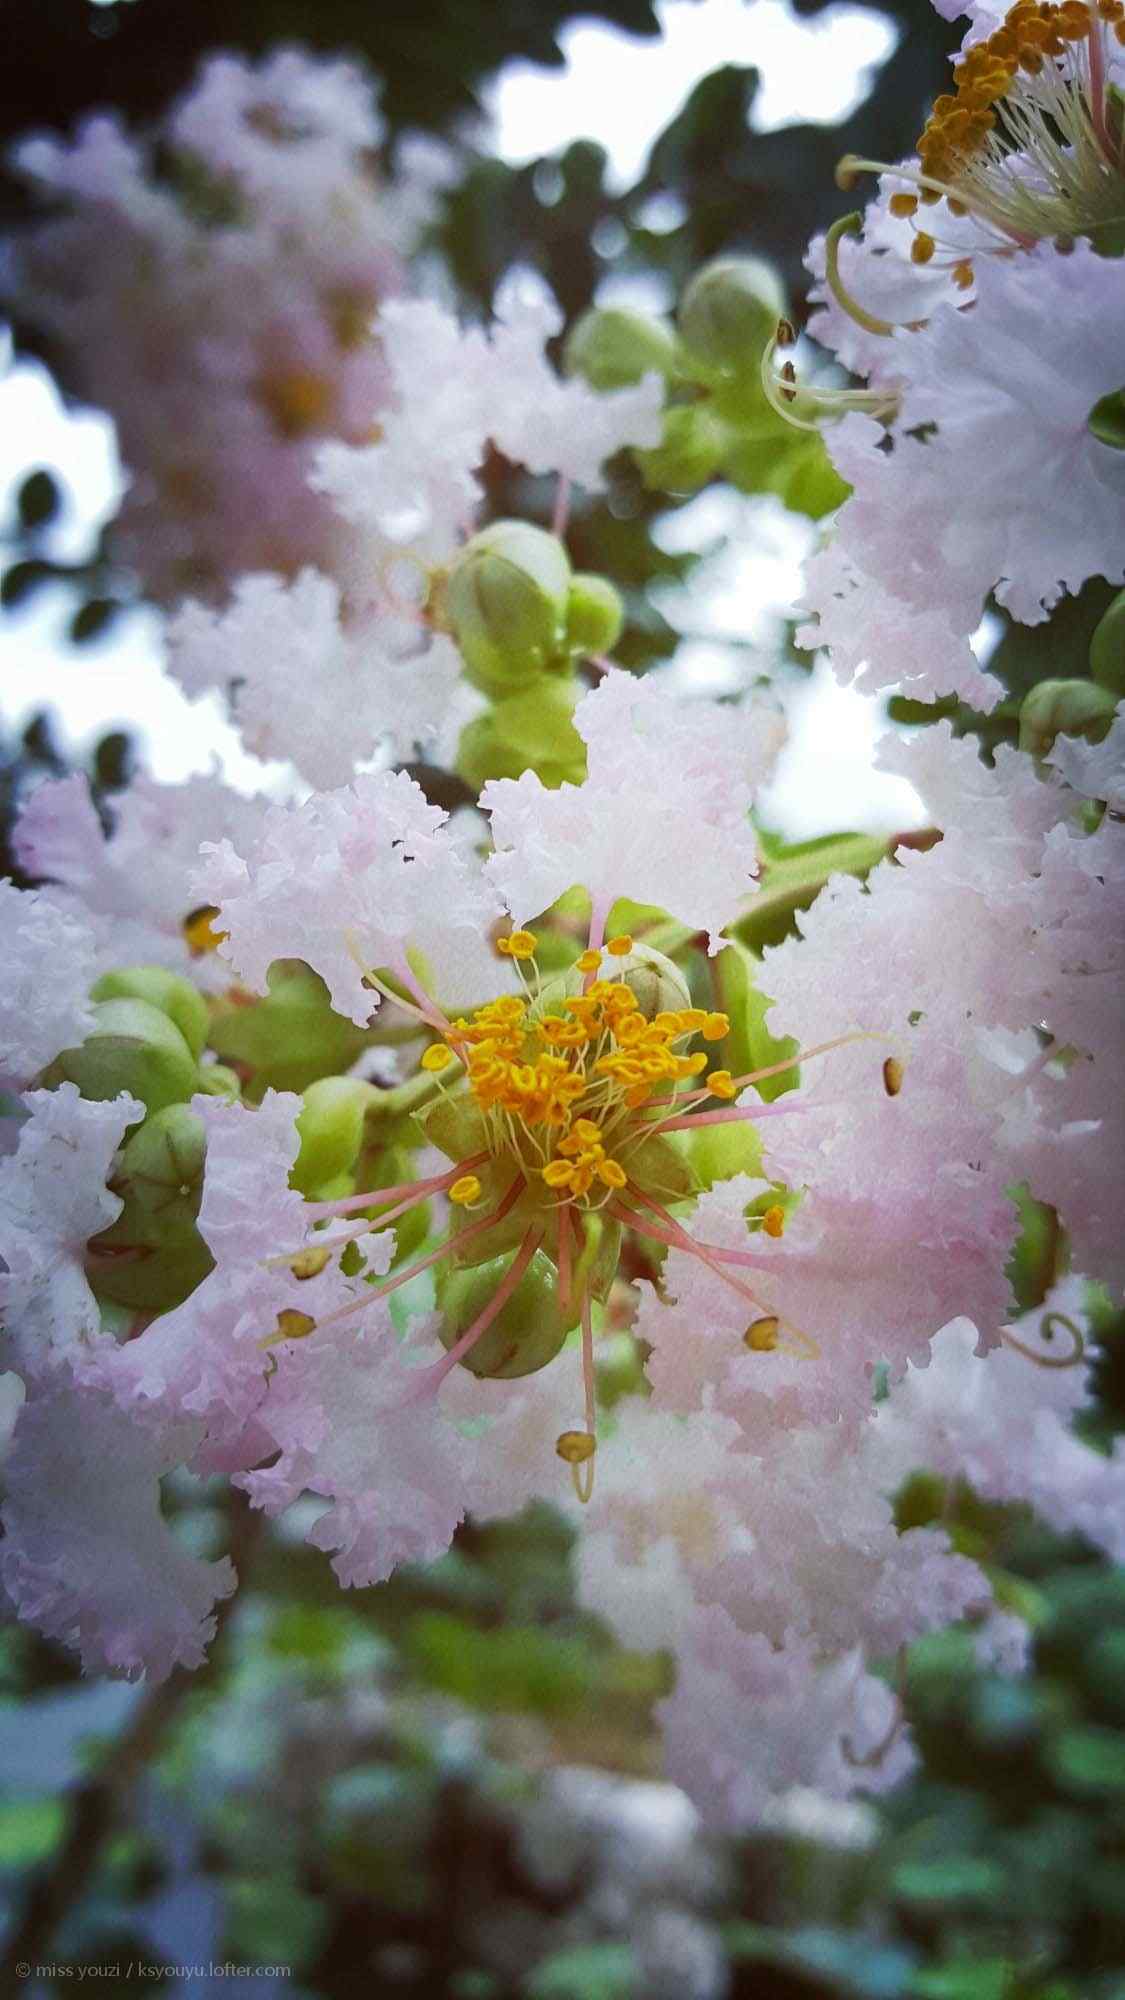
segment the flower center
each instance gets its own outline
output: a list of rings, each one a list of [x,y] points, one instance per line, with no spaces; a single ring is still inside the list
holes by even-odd
[[[422,1068],[438,1074],[459,1057],[464,1063],[469,1091],[485,1123],[483,1141],[494,1158],[510,1160],[532,1189],[541,1188],[546,1206],[571,1201],[586,1209],[600,1207],[627,1185],[677,1085],[707,1070],[706,1052],[685,1053],[685,1044],[696,1035],[717,1042],[730,1031],[727,1016],[696,1007],[658,1009],[649,1019],[628,979],[596,978],[602,954],[588,949],[576,962],[586,984],[580,992],[562,992],[557,982],[521,996],[506,995],[451,1023],[443,1040],[432,1045],[422,1059]],[[536,942],[529,932],[517,932],[501,942],[501,951],[521,967],[533,958]],[[609,956],[623,962],[634,952],[631,938],[619,936],[605,947]],[[715,1069],[706,1080],[712,1095],[734,1095],[725,1071]]]

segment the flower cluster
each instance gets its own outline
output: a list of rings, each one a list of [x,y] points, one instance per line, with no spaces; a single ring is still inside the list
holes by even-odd
[[[76,204],[29,246],[28,283],[72,270],[57,329],[88,352],[91,389],[119,408],[138,480],[130,533],[153,513],[149,586],[200,592],[170,619],[171,666],[189,691],[228,686],[246,742],[320,788],[283,801],[236,797],[215,779],[133,786],[103,821],[81,778],[46,781],[22,806],[13,849],[34,889],[0,885],[9,944],[0,1014],[0,1079],[10,1093],[0,1168],[0,1285],[15,1422],[5,1464],[0,1578],[19,1613],[95,1669],[156,1679],[204,1658],[235,1566],[188,1550],[161,1511],[163,1481],[227,1477],[270,1517],[290,1509],[347,1588],[445,1552],[461,1523],[544,1499],[573,1513],[582,1599],[630,1646],[674,1653],[677,1681],[661,1708],[670,1770],[722,1826],[754,1825],[786,1794],[884,1789],[913,1761],[894,1685],[896,1656],[923,1633],[964,1620],[983,1654],[1017,1670],[1027,1636],[984,1549],[957,1538],[955,1494],[1018,1502],[1121,1559],[1125,1456],[1079,1437],[1102,1289],[1123,1286],[1119,999],[1125,914],[1123,597],[1098,625],[1090,682],[1046,683],[987,761],[947,720],[884,743],[882,765],[917,788],[930,822],[849,874],[784,862],[755,817],[785,733],[772,700],[698,701],[612,665],[623,605],[608,579],[575,569],[567,543],[570,482],[597,489],[618,450],[677,493],[745,462],[765,401],[813,426],[843,410],[830,449],[853,491],[806,576],[811,628],[842,677],[990,706],[1002,691],[969,644],[989,594],[1030,624],[1091,578],[1122,579],[1120,6],[1017,2],[1001,19],[984,6],[911,165],[885,169],[880,199],[813,248],[818,334],[870,387],[832,391],[798,381],[778,301],[758,266],[722,261],[688,287],[678,329],[606,312],[571,330],[566,378],[547,355],[561,323],[551,303],[507,287],[486,327],[395,289],[393,198],[372,179],[373,108],[355,71],[286,52],[255,69],[220,58],[170,119],[170,183],[104,120],[67,152],[35,142],[23,162]],[[138,285],[137,338],[158,341],[165,313],[196,360],[166,371],[193,422],[148,394],[129,403],[109,329]],[[556,481],[553,523],[486,519],[487,452]],[[400,763],[420,744],[480,796],[452,819]],[[210,481],[205,533],[181,482],[196,451]],[[921,1469],[938,1491],[927,1512],[899,1504]]]
[[[246,569],[293,570],[303,562],[329,558],[336,535],[332,514],[307,483],[313,454],[324,436],[367,437],[386,396],[386,368],[367,331],[380,304],[402,288],[405,262],[444,166],[435,148],[416,144],[401,152],[394,181],[383,183],[374,164],[382,133],[370,84],[354,66],[286,49],[254,66],[230,55],[212,58],[150,144],[133,140],[114,116],[92,116],[71,143],[36,135],[17,148],[15,166],[57,212],[24,237],[12,279],[12,302],[60,350],[72,389],[114,414],[130,486],[113,534],[113,550],[156,598],[171,602],[188,591],[218,592]]]

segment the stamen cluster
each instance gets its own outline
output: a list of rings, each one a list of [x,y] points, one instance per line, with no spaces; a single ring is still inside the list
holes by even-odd
[[[593,977],[601,962],[601,951],[589,948],[576,963],[586,982],[582,991],[560,995],[540,988],[534,998],[507,994],[452,1022],[445,1041],[433,1044],[422,1058],[423,1069],[440,1073],[458,1056],[464,1063],[470,1093],[485,1116],[493,1153],[515,1156],[524,1172],[564,1199],[598,1207],[628,1183],[628,1154],[653,1133],[653,1119],[636,1115],[652,1104],[668,1105],[669,1090],[707,1070],[706,1052],[684,1053],[681,1044],[698,1033],[706,1041],[719,1041],[730,1029],[726,1015],[695,1007],[659,1010],[650,1021],[628,982]],[[536,942],[529,933],[517,932],[501,942],[502,953],[518,962],[531,959]],[[732,1096],[736,1093],[727,1071],[714,1070],[706,1080],[713,1095]],[[609,942],[607,952],[620,960],[632,951],[632,939],[622,936]]]

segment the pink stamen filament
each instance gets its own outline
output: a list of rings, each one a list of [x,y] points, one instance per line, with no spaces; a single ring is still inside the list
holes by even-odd
[[[401,1201],[409,1205],[452,1184],[486,1159],[487,1153],[481,1151],[439,1175],[416,1181],[360,1192],[336,1201],[326,1201],[306,1204],[305,1214],[311,1220],[317,1221],[340,1217],[382,1204]],[[380,1226],[388,1217],[380,1214],[371,1227]]]
[[[777,1106],[730,1106],[659,1121],[659,1130],[663,1132],[694,1129],[731,1122],[746,1122],[757,1123],[763,1119],[824,1108],[826,1103],[818,1100],[814,1103],[808,1102]]]
[[[571,488],[570,479],[564,475],[560,475],[557,482],[552,521],[552,532],[559,540],[565,536],[569,519]]]
[[[512,1262],[489,1302],[469,1327],[441,1359],[430,1367],[418,1372],[418,1380],[402,1403],[390,1407],[397,1408],[405,1407],[437,1391],[450,1372],[484,1335],[507,1303],[520,1282],[543,1238],[543,1231],[532,1225],[526,1233]]]
[[[317,1330],[362,1310],[375,1301],[381,1300],[441,1259],[456,1245],[466,1242],[503,1220],[514,1205],[526,1183],[520,1174],[512,1183],[495,1209],[461,1231],[453,1231],[431,1252],[377,1288],[370,1288],[366,1295],[340,1307],[317,1322]]]
[[[571,1228],[572,1212],[570,1204],[566,1202],[561,1205],[557,1212],[558,1241],[557,1246],[557,1282],[558,1302],[561,1310],[565,1310],[570,1301],[572,1274],[572,1232]]]
[[[592,1308],[589,1291],[583,1295],[581,1315],[585,1426],[589,1436],[594,1439],[596,1435],[595,1383],[593,1353]],[[592,1496],[594,1481],[595,1453],[587,1459],[571,1467],[574,1489],[581,1504],[586,1505]]]
[[[610,1210],[620,1220],[634,1230],[666,1245],[702,1257],[705,1261],[712,1259],[748,1268],[776,1271],[776,1266],[766,1259],[755,1256],[752,1252],[732,1249],[699,1241],[676,1227],[673,1222],[667,1231],[657,1223],[646,1219],[619,1203]]]
[[[434,1000],[428,995],[415,975],[404,953],[392,963],[392,969],[402,983],[413,996],[422,1015],[443,1037],[451,1037],[456,1040],[450,1021]]]

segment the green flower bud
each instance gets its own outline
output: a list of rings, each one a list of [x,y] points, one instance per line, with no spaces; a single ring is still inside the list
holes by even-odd
[[[388,1145],[375,1158],[362,1157],[358,1169],[358,1186],[375,1189],[408,1183],[417,1176],[418,1170],[411,1152],[402,1146]],[[417,1203],[393,1223],[396,1240],[394,1263],[400,1265],[407,1263],[422,1247],[431,1231],[432,1205],[429,1201]]]
[[[239,1101],[241,1094],[240,1080],[236,1072],[226,1065],[215,1062],[201,1065],[198,1073],[197,1089],[200,1094],[218,1097],[234,1102]]]
[[[567,781],[580,784],[586,776],[586,751],[571,719],[577,690],[571,677],[541,681],[525,693],[508,697],[468,724],[461,734],[455,768],[476,791],[490,778],[518,778],[524,770],[534,770],[549,788]]]
[[[624,627],[625,611],[620,594],[608,580],[597,575],[580,573],[573,577],[566,604],[566,646],[571,653],[586,656],[611,653]]]
[[[164,1247],[194,1237],[202,1190],[206,1150],[206,1135],[202,1119],[185,1104],[173,1104],[149,1116],[125,1142],[112,1185],[126,1205],[114,1227],[116,1233],[124,1232],[124,1240]]]
[[[324,981],[303,962],[289,959],[276,962],[268,972],[268,995],[247,1005],[247,996],[218,1001],[213,1008],[209,1040],[211,1048],[228,1061],[247,1065],[253,1073],[245,1091],[249,1101],[257,1103],[268,1087],[299,1092],[320,1077],[341,1074],[350,1068],[366,1046],[366,1033],[332,1009]]]
[[[1118,389],[1102,397],[1090,410],[1087,421],[1088,428],[1094,437],[1109,448],[1117,450],[1125,449],[1125,390]]]
[[[156,1007],[174,1022],[197,1059],[206,1045],[209,1017],[209,1010],[203,997],[185,978],[161,966],[138,966],[113,970],[103,975],[92,988],[91,998],[96,1001],[118,998],[138,998]]]
[[[301,1146],[290,1176],[290,1184],[306,1197],[321,1191],[325,1183],[352,1169],[363,1141],[365,1116],[369,1106],[380,1098],[377,1087],[358,1078],[339,1076],[323,1078],[308,1085],[303,1095],[303,1106],[296,1121]]]
[[[727,427],[704,403],[675,405],[664,413],[662,444],[648,450],[637,450],[634,455],[645,485],[649,490],[663,492],[693,492],[705,485],[720,468],[729,445],[730,437]]]
[[[485,693],[497,698],[523,687],[557,661],[564,647],[566,603],[572,573],[566,553],[558,539],[534,525],[517,521],[498,521],[468,541],[446,581],[444,611],[461,652],[468,678]]]
[[[1112,600],[1095,630],[1090,644],[1089,655],[1090,671],[1098,685],[1109,690],[1117,700],[1125,698],[1125,589]]]
[[[511,1297],[476,1344],[465,1355],[460,1364],[479,1378],[507,1380],[537,1372],[555,1359],[577,1317],[577,1311],[560,1313],[557,1304],[557,1279],[554,1265],[542,1251],[537,1251]],[[497,1257],[473,1269],[445,1274],[438,1285],[438,1304],[442,1314],[439,1336],[448,1351],[486,1308],[509,1268],[510,1257]]]
[[[206,1145],[204,1122],[184,1104],[174,1104],[154,1113],[126,1139],[111,1186],[123,1201],[122,1213],[111,1227],[89,1242],[86,1267],[89,1281],[98,1298],[139,1312],[169,1311],[183,1302],[212,1268],[212,1257],[196,1226],[202,1192]]]
[[[638,383],[648,373],[657,372],[671,379],[679,370],[681,357],[675,335],[666,323],[626,310],[614,308],[592,308],[580,317],[566,339],[563,360],[567,374],[582,376],[595,390],[610,391]]]
[[[690,355],[718,372],[750,374],[757,370],[762,352],[785,311],[785,296],[774,268],[758,258],[732,257],[715,260],[697,273],[683,296],[678,313],[679,330]]]
[[[1031,689],[1021,704],[1019,718],[1019,747],[1040,757],[1048,754],[1058,733],[1080,735],[1092,742],[1099,742],[1107,733],[1115,712],[1117,698],[1110,690],[1088,680],[1053,679],[1043,681]]]
[[[650,1021],[661,1011],[677,1011],[693,1005],[686,979],[678,966],[664,954],[642,943],[634,943],[626,956],[604,958],[600,976],[622,982],[632,991],[645,1018]]]
[[[157,1007],[142,999],[114,998],[95,1003],[93,1027],[82,1045],[62,1052],[43,1074],[43,1081],[51,1088],[64,1081],[73,1081],[88,1099],[110,1099],[125,1091],[142,1101],[149,1113],[188,1100],[197,1086],[197,1063],[179,1028]]]

